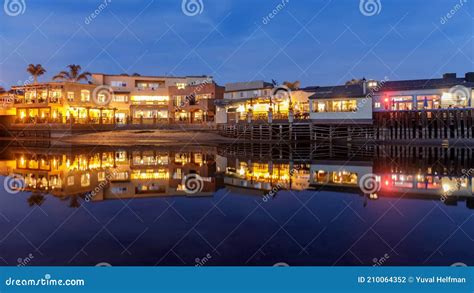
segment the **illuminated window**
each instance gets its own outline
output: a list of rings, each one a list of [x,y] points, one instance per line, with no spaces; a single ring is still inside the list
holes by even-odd
[[[88,90],[81,90],[81,101],[84,102],[89,102],[90,100],[90,91]]]
[[[381,103],[379,102],[375,102],[374,105],[375,108],[381,108]]]
[[[82,174],[81,177],[81,186],[83,187],[90,186],[90,174],[88,173],[84,174]]]
[[[187,85],[186,83],[176,83],[177,88],[180,89],[185,89]]]
[[[74,185],[74,176],[70,175],[72,176],[68,176],[67,179],[67,185],[70,186]]]
[[[413,108],[413,96],[394,96],[392,97],[391,98],[391,109],[394,110],[412,110]]]
[[[67,92],[67,98],[68,102],[74,102],[74,92]]]
[[[368,87],[371,88],[376,87],[378,83],[376,82],[378,81],[369,81],[368,83]]]
[[[115,103],[116,102],[128,102],[128,97],[125,95],[114,95],[113,99]]]
[[[441,97],[438,95],[429,95],[427,96],[417,96],[417,109],[437,109],[441,107]]]
[[[105,176],[105,172],[98,172],[98,181],[104,181],[106,180]]]

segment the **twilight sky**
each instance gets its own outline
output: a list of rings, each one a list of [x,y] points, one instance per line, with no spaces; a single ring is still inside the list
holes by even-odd
[[[446,72],[456,72],[460,75],[474,70],[474,0],[244,0],[202,0],[202,13],[191,17],[183,13],[182,0],[110,0],[3,0],[24,2],[24,13],[16,16],[7,15],[5,5],[0,12],[0,86],[7,88],[15,84],[20,84],[29,78],[24,68],[30,63],[41,63],[48,71],[39,81],[46,81],[69,64],[81,64],[86,71],[120,74],[137,72],[143,75],[213,75],[219,84],[260,79],[269,80],[301,80],[303,86],[337,84],[353,78],[399,79],[435,78]],[[360,9],[360,1],[378,2],[379,13],[372,16],[365,16]],[[282,3],[282,9],[272,18],[263,19]],[[96,9],[98,13],[94,18],[90,17]]]

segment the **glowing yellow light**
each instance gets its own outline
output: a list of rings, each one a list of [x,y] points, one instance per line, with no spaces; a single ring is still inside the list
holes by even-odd
[[[241,176],[245,175],[245,170],[242,166],[239,171],[239,173]]]
[[[445,183],[443,185],[442,183],[442,187],[444,191],[445,192],[451,191],[449,190],[451,189],[449,185],[450,184]]]

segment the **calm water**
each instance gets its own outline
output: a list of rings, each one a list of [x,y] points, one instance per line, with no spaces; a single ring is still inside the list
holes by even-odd
[[[3,185],[0,197],[0,262],[4,265],[95,265],[103,262],[112,265],[273,265],[281,262],[290,265],[447,265],[460,262],[472,266],[474,257],[473,185],[470,167],[474,166],[472,149],[463,148],[420,148],[395,146],[371,147],[316,145],[277,146],[273,145],[224,145],[200,147],[160,147],[148,146],[134,147],[34,146],[4,146],[0,159]],[[361,183],[368,173],[375,178],[375,190]],[[197,185],[185,184],[197,177]]]

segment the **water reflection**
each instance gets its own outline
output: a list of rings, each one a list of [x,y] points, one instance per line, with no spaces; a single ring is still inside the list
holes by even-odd
[[[70,207],[78,207],[85,201],[98,201],[122,199],[179,196],[186,197],[212,196],[220,188],[238,190],[240,194],[266,195],[273,190],[272,197],[277,196],[279,190],[338,190],[362,196],[366,199],[376,200],[382,197],[396,197],[437,200],[449,205],[464,201],[469,209],[474,208],[472,175],[473,149],[463,148],[387,146],[279,145],[225,145],[208,147],[84,147],[30,148],[22,146],[8,148],[1,154],[0,167],[2,175],[23,178],[25,185],[18,187],[31,193],[27,201],[30,206],[43,204],[49,195],[68,201]],[[197,192],[187,192],[186,179],[191,173],[199,176],[201,186]],[[362,180],[372,174],[376,180],[377,188],[372,193],[364,190]]]

